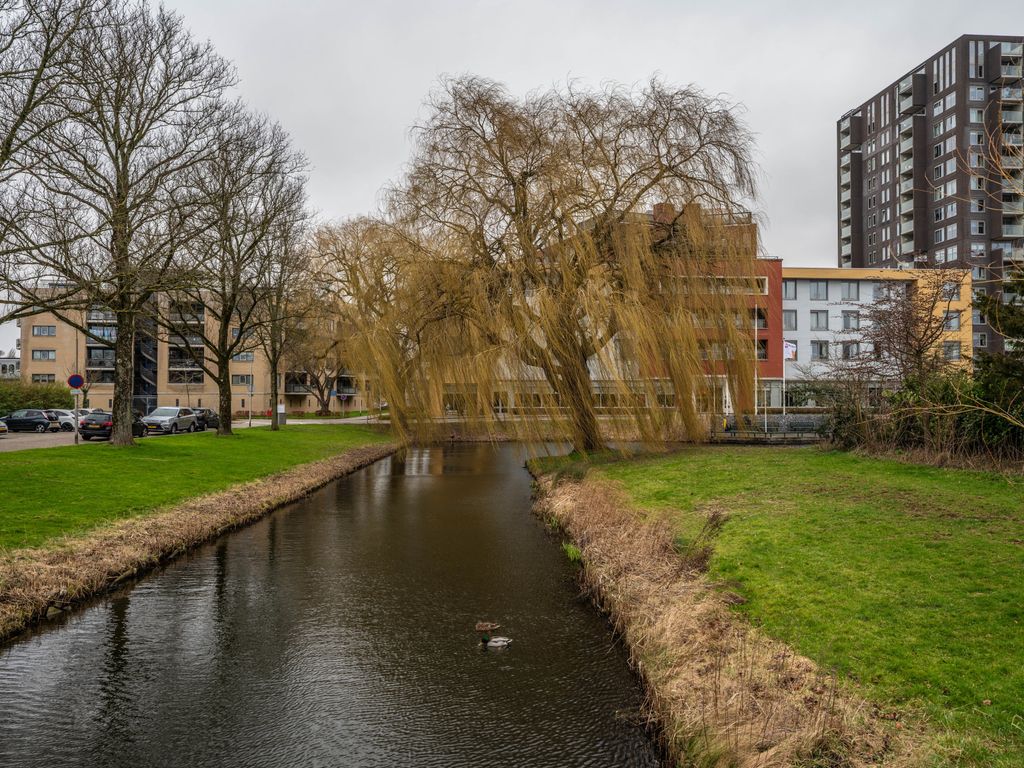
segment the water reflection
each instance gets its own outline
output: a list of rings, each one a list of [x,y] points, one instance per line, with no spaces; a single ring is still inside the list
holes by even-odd
[[[656,766],[652,745],[634,722],[640,704],[637,686],[600,616],[579,597],[563,554],[529,512],[530,483],[518,448],[456,445],[407,452],[329,486],[301,503],[220,540],[160,573],[76,615],[58,629],[36,633],[0,651],[0,766],[284,765],[439,766]],[[482,652],[471,629],[480,618],[500,620],[515,644],[508,653]]]

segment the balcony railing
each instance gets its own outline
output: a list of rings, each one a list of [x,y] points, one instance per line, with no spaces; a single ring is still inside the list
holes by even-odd
[[[1024,43],[1002,42],[1000,45],[1000,52],[1002,57],[1019,57],[1024,56]]]
[[[846,226],[841,229],[841,238],[845,240],[852,237],[852,230],[851,226]]]
[[[1012,80],[1021,79],[1022,75],[1022,65],[1009,65],[1005,64],[1000,67],[999,75],[1003,80]]]
[[[846,257],[850,257],[852,254],[852,243],[844,243],[841,247],[841,256]]]
[[[1024,158],[1019,155],[1002,155],[1000,158],[1000,168],[1005,169],[1021,169],[1024,165]]]
[[[900,255],[908,255],[913,254],[915,249],[915,245],[913,239],[911,239],[902,242],[900,246]]]
[[[1018,110],[1002,110],[1000,114],[1002,124],[1019,124],[1024,122],[1024,111]]]
[[[911,196],[910,198],[902,200],[899,207],[899,211],[901,215],[913,214],[915,203],[914,199]]]
[[[1005,215],[1010,215],[1017,216],[1024,215],[1024,200],[1019,198],[1016,200],[1002,202],[1002,213]]]
[[[1024,90],[1020,87],[1002,87],[999,92],[999,97],[1001,101],[1017,102],[1022,100],[1024,97]]]
[[[1004,223],[1002,227],[1002,236],[1005,237],[1017,238],[1024,237],[1024,224],[1009,224]]]
[[[914,169],[914,159],[909,159],[911,160],[906,160],[900,163],[899,170],[901,175],[912,174]]]
[[[1024,135],[1017,133],[1003,133],[1002,138],[1002,142],[1004,146],[1017,147],[1024,146]]]
[[[899,150],[901,154],[908,154],[913,152],[914,144],[914,140],[912,136],[901,141],[899,145]]]
[[[850,185],[852,177],[852,173],[848,171],[841,174],[840,178],[840,182],[842,186],[846,186]]]
[[[913,192],[915,188],[915,184],[913,179],[908,179],[901,182],[900,187],[900,194],[903,195]]]
[[[112,323],[116,322],[116,316],[113,312],[98,310],[89,310],[87,314],[87,322],[108,323]]]

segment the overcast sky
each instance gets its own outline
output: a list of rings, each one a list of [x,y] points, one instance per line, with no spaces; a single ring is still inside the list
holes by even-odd
[[[242,97],[286,126],[313,166],[310,189],[313,204],[323,217],[344,217],[373,210],[382,184],[399,175],[409,150],[408,128],[421,114],[422,99],[442,74],[472,73],[503,81],[517,94],[567,81],[641,83],[656,73],[672,84],[693,84],[741,103],[757,139],[759,160],[764,173],[761,204],[766,251],[792,265],[834,265],[836,261],[835,123],[840,116],[962,34],[1024,34],[1024,11],[1019,0],[836,3],[753,0],[707,2],[642,0],[541,2],[532,0],[431,1],[225,0],[168,0],[167,5],[181,12],[197,37],[207,38],[238,67]],[[0,349],[13,346],[14,330],[0,327]]]

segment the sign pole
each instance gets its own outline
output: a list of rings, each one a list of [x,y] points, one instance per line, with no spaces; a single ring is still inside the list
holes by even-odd
[[[81,394],[81,390],[85,382],[84,377],[77,373],[68,376],[67,383],[69,387],[73,392],[75,397],[75,410],[73,418],[74,428],[74,444],[79,445],[79,415],[77,411],[79,408],[79,398]]]

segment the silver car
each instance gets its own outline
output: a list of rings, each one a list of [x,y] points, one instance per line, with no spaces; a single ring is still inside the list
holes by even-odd
[[[174,434],[180,432],[195,432],[198,428],[196,416],[191,409],[178,407],[158,407],[146,416],[142,420],[150,434],[161,433]]]

